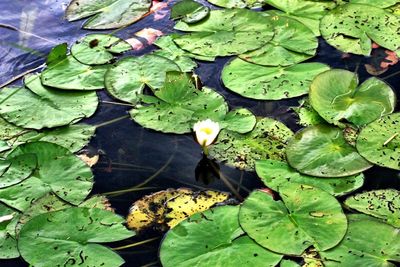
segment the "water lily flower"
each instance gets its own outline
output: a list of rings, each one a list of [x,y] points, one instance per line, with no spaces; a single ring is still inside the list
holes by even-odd
[[[215,122],[209,119],[201,121],[200,121],[194,124],[193,129],[196,135],[196,138],[198,142],[203,148],[203,149],[211,144],[216,138],[219,133],[220,129],[218,122]]]

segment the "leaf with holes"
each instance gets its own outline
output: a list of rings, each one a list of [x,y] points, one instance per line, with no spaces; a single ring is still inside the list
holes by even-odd
[[[240,226],[238,220],[239,206],[222,206],[200,213],[193,215],[169,231],[166,235],[161,245],[160,252],[160,258],[161,262],[164,267],[180,266],[184,267],[188,266],[205,266],[274,266],[280,261],[283,255],[276,254],[261,247],[246,235],[245,236]]]
[[[328,193],[320,189],[305,185],[293,183],[283,185],[279,186],[279,194],[283,200],[275,201],[270,195],[260,191],[255,191],[244,201],[240,210],[239,217],[240,224],[246,233],[258,243],[268,249],[278,253],[294,255],[301,255],[308,247],[313,246],[319,251],[324,251],[336,246],[343,238],[347,229],[347,221],[339,202],[332,196]]]
[[[295,97],[307,94],[311,83],[315,76],[330,69],[327,65],[320,63],[302,63],[287,67],[272,67],[253,64],[237,58],[228,63],[223,69],[221,78],[225,86],[232,91],[248,98],[263,100],[277,100]]]
[[[85,18],[90,17],[83,26],[83,28],[88,29],[104,30],[124,27],[133,23],[139,20],[148,13],[151,6],[151,0],[72,0],[66,10],[66,17],[69,21],[73,21]]]
[[[228,8],[247,8],[245,7],[252,8],[261,8],[264,4],[265,1],[263,0],[209,0],[207,1],[217,6]]]
[[[124,219],[112,212],[95,208],[93,209],[74,207],[58,211],[41,214],[28,221],[21,229],[18,244],[21,255],[25,261],[32,265],[47,267],[68,264],[74,265],[93,266],[97,267],[104,266],[121,266],[125,261],[110,249],[97,243],[113,242],[125,239],[134,235],[134,232],[128,231],[123,225]],[[44,261],[43,260],[43,255],[53,255]]]
[[[37,165],[37,159],[35,154],[23,154],[23,155],[12,157],[8,157],[4,160],[0,160],[0,166],[6,164],[7,166],[6,170],[3,172],[0,171],[0,188],[11,186],[17,184],[31,176],[35,170]]]
[[[19,252],[17,246],[17,241],[15,237],[15,231],[14,229],[19,217],[18,211],[12,209],[0,203],[0,259],[10,259],[19,257]]]
[[[237,133],[227,130],[222,130],[219,135],[215,144],[211,145],[209,148],[210,156],[228,165],[244,170],[254,170],[256,160],[266,159],[285,160],[285,148],[288,141],[293,135],[293,132],[281,122],[268,118],[263,118],[258,120],[256,126],[251,132],[244,134]]]
[[[352,123],[357,126],[362,126],[371,122],[379,118],[384,115],[389,114],[393,112],[396,104],[396,97],[394,92],[388,84],[381,80],[374,77],[368,79],[360,85],[358,85],[358,77],[355,73],[339,69],[333,69],[320,74],[315,77],[310,87],[309,97],[311,105],[323,119],[332,124],[341,125],[343,121]]]
[[[309,98],[306,98],[299,100],[299,106],[290,108],[298,115],[299,119],[297,123],[302,126],[306,127],[312,125],[316,125],[320,124],[325,123],[325,120],[314,110],[309,102]]]
[[[362,174],[352,176],[336,178],[323,178],[310,176],[301,174],[289,166],[287,163],[274,160],[262,160],[256,162],[256,172],[266,186],[276,191],[278,191],[279,186],[288,183],[298,183],[312,186],[323,190],[335,196],[339,196],[347,194],[361,187],[364,182],[364,175]]]
[[[357,149],[361,155],[369,161],[377,165],[393,169],[400,170],[400,113],[393,113],[375,121],[369,124],[364,128],[361,131],[357,139],[356,144]]]
[[[297,132],[289,142],[286,149],[288,164],[300,172],[308,175],[320,177],[344,177],[360,173],[365,170],[373,166],[359,154],[354,147],[347,143],[344,137],[341,129],[326,125],[311,126]]]
[[[176,20],[180,19],[181,20],[186,23],[195,23],[200,21],[206,17],[209,13],[210,12],[210,8],[203,5],[195,1],[191,0],[183,0],[178,2],[172,7],[171,12],[171,19]]]

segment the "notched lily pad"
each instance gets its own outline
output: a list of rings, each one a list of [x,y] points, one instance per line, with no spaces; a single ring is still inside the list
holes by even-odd
[[[299,106],[290,108],[298,115],[299,119],[297,123],[302,126],[306,127],[308,126],[321,124],[325,123],[325,121],[313,108],[309,102],[309,98],[304,98],[299,101]]]
[[[315,77],[310,87],[309,97],[311,105],[319,114],[323,118],[328,122],[336,125],[340,125],[344,122],[350,122],[357,126],[362,126],[371,122],[379,118],[384,115],[389,114],[393,112],[396,104],[396,98],[395,94],[389,85],[383,81],[374,77],[368,79],[360,85],[358,85],[358,77],[355,73],[339,69],[333,69],[320,74]]]
[[[302,63],[287,67],[271,67],[254,64],[245,61],[241,59],[235,59],[224,66],[221,78],[226,87],[236,93],[249,98],[263,100],[277,100],[295,97],[307,94],[311,83],[313,79],[316,75],[330,69],[327,65],[320,63]]]
[[[347,221],[339,202],[332,196],[328,193],[320,189],[305,185],[293,183],[283,185],[279,186],[279,194],[283,200],[276,201],[268,194],[261,191],[255,191],[244,201],[240,210],[239,217],[240,224],[246,233],[258,243],[268,249],[278,253],[294,255],[301,255],[306,248],[313,246],[319,251],[324,251],[336,246],[341,240],[345,234],[347,229]]]
[[[114,59],[114,55],[123,53],[132,49],[131,45],[123,40],[117,37],[111,35],[103,34],[90,34],[75,43],[71,48],[71,54],[80,62],[87,65],[100,65],[108,63]]]
[[[373,166],[359,154],[354,147],[347,143],[342,133],[341,129],[326,125],[311,126],[297,132],[289,142],[286,149],[288,164],[300,172],[308,175],[320,177],[342,177],[357,174]]]
[[[178,2],[172,7],[171,12],[171,19],[175,20],[180,19],[184,22],[189,23],[195,23],[200,21],[206,17],[209,13],[210,12],[210,8],[203,5],[195,1],[191,0],[183,0]]]
[[[287,142],[292,136],[293,132],[281,122],[268,118],[259,119],[254,129],[250,132],[245,134],[241,134],[226,130],[222,130],[219,135],[215,144],[214,144],[209,147],[210,156],[215,158],[219,161],[226,163],[228,165],[245,170],[254,170],[255,162],[258,160],[264,159],[285,160],[285,149]]]
[[[352,209],[384,220],[395,227],[400,228],[400,192],[396,190],[392,189],[383,189],[381,190],[376,190],[365,192],[348,197],[345,201],[345,205]]]
[[[95,208],[93,209],[74,207],[58,211],[41,214],[28,221],[21,229],[18,244],[21,255],[25,261],[32,265],[39,266],[54,266],[68,264],[80,264],[86,266],[121,266],[125,261],[110,249],[97,243],[113,242],[125,239],[134,235],[135,233],[127,230],[123,225],[125,219],[111,212]],[[52,255],[43,262],[43,255]]]
[[[310,176],[301,174],[289,166],[287,163],[274,160],[262,160],[256,162],[256,172],[266,186],[276,191],[278,191],[280,185],[287,183],[298,183],[312,186],[323,190],[335,196],[339,196],[347,194],[361,187],[364,182],[364,175],[362,174],[352,176],[336,178],[323,178]]]
[[[164,267],[182,266],[197,266],[201,267],[212,266],[219,266],[223,263],[224,266],[275,266],[281,259],[283,255],[276,254],[263,248],[243,233],[238,221],[239,206],[222,206],[200,213],[193,215],[169,231],[166,235],[161,245],[160,252],[160,258],[161,262]]]
[[[356,144],[357,149],[361,155],[369,161],[377,165],[393,169],[400,170],[400,113],[395,113],[383,117],[369,124],[364,128],[361,131],[357,139]]]
[[[11,186],[17,184],[31,176],[35,170],[37,165],[37,159],[35,154],[25,154],[19,156],[13,157],[9,157],[4,160],[0,160],[0,166],[6,164],[7,164],[7,168],[4,171],[0,172],[0,188]],[[1,171],[1,166],[0,169]]]
[[[227,193],[209,190],[205,191],[193,191],[190,189],[182,188],[180,189],[171,189],[160,191],[144,197],[138,200],[131,206],[129,214],[127,217],[127,223],[128,227],[137,231],[147,229],[151,227],[158,230],[164,231],[175,226],[188,217],[198,212],[202,212],[219,203],[226,201],[231,196]]]

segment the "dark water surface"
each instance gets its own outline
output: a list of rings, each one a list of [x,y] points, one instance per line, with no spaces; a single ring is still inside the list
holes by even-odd
[[[126,216],[131,203],[147,194],[168,188],[188,187],[198,189],[208,188],[229,191],[223,182],[217,179],[206,185],[200,181],[196,181],[195,169],[202,156],[200,147],[194,140],[192,135],[170,135],[144,129],[128,118],[100,127],[87,149],[102,155],[98,164],[94,166],[95,182],[93,193],[102,193],[130,188],[141,183],[150,177],[154,177],[145,187],[151,188],[124,194],[110,198],[112,205],[120,215]],[[64,19],[64,12],[69,0],[0,0],[0,84],[25,71],[39,66],[45,62],[45,57],[54,45],[65,42],[71,45],[75,40],[94,31],[81,30],[82,21],[70,23]],[[214,88],[226,97],[231,108],[240,107],[250,108],[257,116],[269,116],[281,121],[294,130],[300,129],[296,124],[296,115],[287,110],[291,106],[296,106],[298,99],[278,101],[259,101],[246,99],[226,90],[220,81],[220,75],[223,65],[230,59],[225,58],[212,62],[199,62],[199,66],[195,71],[200,77],[204,85]],[[365,70],[364,65],[369,59],[354,56],[349,59],[342,59],[342,54],[322,41],[320,41],[318,56],[310,60],[326,63],[335,68],[343,68],[353,71],[357,69],[362,81],[371,76]],[[121,256],[126,260],[125,266],[159,266],[157,254],[159,241],[120,251]],[[399,189],[399,172],[377,167],[374,167],[366,172],[366,182],[362,189],[393,188]],[[241,184],[240,192],[244,197],[249,193],[245,191],[263,186],[254,173],[243,172],[221,165],[221,172],[229,178],[234,185]],[[154,22],[152,14],[138,22],[114,34],[125,39],[132,37],[134,33],[146,27],[151,27],[166,33],[171,32],[174,22],[165,19]],[[126,115],[130,107],[102,103],[94,116],[85,122],[97,125]],[[160,234],[147,232],[144,236],[135,237],[130,240],[109,245],[113,247],[140,241]],[[0,260],[0,266],[28,266],[21,260]],[[399,75],[386,80],[395,88],[398,95],[400,82]],[[400,70],[400,63],[382,75],[384,77]],[[102,90],[98,96],[104,101],[114,101]],[[148,47],[139,54],[150,52],[155,47]],[[16,27],[27,33],[16,31]],[[47,258],[52,255],[42,255]],[[19,84],[21,80],[14,83]]]

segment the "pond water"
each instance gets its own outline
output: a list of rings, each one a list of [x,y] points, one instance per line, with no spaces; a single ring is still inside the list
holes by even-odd
[[[145,195],[168,188],[187,187],[197,189],[211,188],[226,191],[230,191],[221,180],[215,179],[207,184],[196,178],[195,171],[197,165],[202,158],[201,150],[192,135],[171,135],[145,129],[126,117],[113,123],[107,124],[98,128],[87,149],[92,153],[101,153],[100,162],[93,167],[95,178],[93,194],[111,192],[131,188],[150,178],[149,182],[145,184],[143,189],[110,197],[111,204],[119,214],[126,216],[130,205],[136,200]],[[65,42],[69,44],[93,31],[81,29],[83,21],[67,22],[64,18],[64,12],[69,1],[53,0],[18,0],[10,1],[0,0],[0,84],[25,71],[42,65],[51,48],[57,44]],[[195,71],[200,77],[204,85],[214,88],[225,96],[231,108],[246,107],[258,116],[268,116],[279,120],[295,131],[299,129],[296,123],[297,117],[288,107],[297,105],[298,99],[275,101],[259,101],[247,99],[226,90],[220,80],[221,69],[230,58],[222,58],[214,62],[198,62],[199,66]],[[341,68],[359,72],[361,82],[371,75],[366,72],[364,64],[371,60],[360,56],[343,58],[341,53],[320,40],[318,55],[310,61],[326,63],[334,68]],[[158,252],[159,241],[120,251],[120,255],[126,260],[125,266],[158,266]],[[364,187],[358,190],[391,188],[400,189],[399,172],[377,167],[374,167],[365,172],[366,180]],[[263,187],[255,173],[240,171],[220,164],[221,171],[238,190],[242,196],[246,196],[252,189]],[[174,23],[168,17],[154,22],[154,15],[150,15],[138,22],[115,33],[115,35],[124,39],[132,37],[134,33],[146,27],[151,27],[165,33],[172,32]],[[130,108],[123,106],[102,102],[95,115],[84,122],[97,125],[125,116]],[[114,247],[161,235],[153,231],[110,246]],[[1,260],[0,266],[28,266],[21,260]],[[395,76],[386,80],[399,92],[400,76]],[[99,94],[102,101],[115,101],[102,90]],[[399,64],[380,76],[387,76],[400,70]],[[139,55],[147,53],[155,48],[150,46],[138,52],[127,53]],[[21,84],[21,80],[16,80],[13,85]]]

